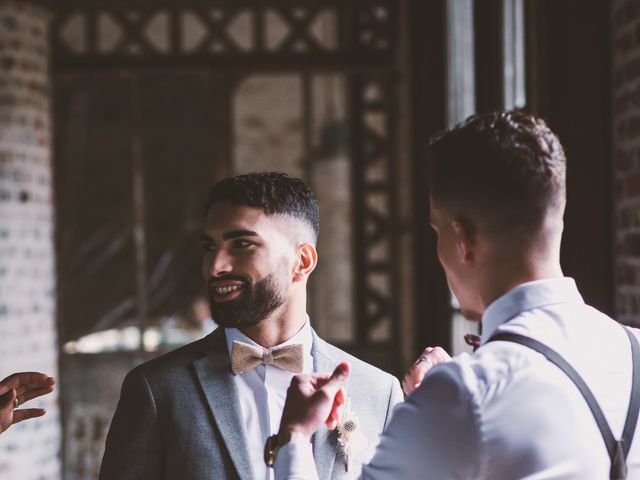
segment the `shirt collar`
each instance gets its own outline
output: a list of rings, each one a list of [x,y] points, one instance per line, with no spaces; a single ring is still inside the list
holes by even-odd
[[[313,342],[313,338],[309,316],[305,313],[305,323],[296,334],[286,341],[273,347],[278,347],[293,344],[302,344],[305,357],[310,356]],[[225,328],[226,339],[229,355],[230,357],[234,340],[235,340],[259,347],[262,347],[236,328]]]
[[[584,303],[582,298],[573,279],[568,277],[558,277],[523,283],[515,287],[491,303],[484,312],[482,319],[482,327],[481,344],[486,343],[500,325],[510,320],[514,317],[525,311],[561,303],[573,302]]]

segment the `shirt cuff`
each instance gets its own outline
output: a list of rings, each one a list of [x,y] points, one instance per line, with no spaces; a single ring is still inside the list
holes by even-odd
[[[275,480],[318,480],[318,477],[314,460],[311,443],[303,437],[298,435],[293,435],[290,442],[287,443],[280,448],[277,454],[274,466],[274,474]]]

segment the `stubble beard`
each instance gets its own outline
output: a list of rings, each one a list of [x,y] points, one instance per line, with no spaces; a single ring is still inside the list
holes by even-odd
[[[209,291],[210,304],[212,317],[217,324],[225,328],[238,328],[254,326],[258,324],[268,317],[276,310],[285,303],[286,299],[284,288],[278,284],[276,272],[274,272],[252,285],[247,279],[236,277],[236,279],[242,281],[244,285],[238,298],[224,302],[214,302],[213,291]]]

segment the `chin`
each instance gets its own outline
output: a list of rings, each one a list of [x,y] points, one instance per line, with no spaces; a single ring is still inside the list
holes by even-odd
[[[226,328],[239,328],[252,327],[259,324],[263,319],[261,318],[249,317],[234,315],[217,314],[219,315],[216,317],[212,317],[221,327]]]

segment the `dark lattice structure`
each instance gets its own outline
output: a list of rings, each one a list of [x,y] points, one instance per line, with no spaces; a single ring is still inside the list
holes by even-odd
[[[397,235],[397,188],[395,170],[398,91],[396,65],[399,52],[397,3],[393,1],[229,1],[148,1],[60,0],[49,6],[55,13],[51,31],[54,73],[60,79],[68,72],[111,75],[114,71],[143,72],[166,69],[205,68],[232,81],[261,71],[336,72],[344,74],[348,84],[350,154],[352,166],[355,287],[357,320],[356,344],[363,346],[369,342],[371,330],[387,318],[397,330],[398,302]],[[154,307],[151,300],[139,291],[150,287],[141,274],[130,287],[137,292],[124,310],[135,310],[142,321]],[[65,338],[71,338],[92,320],[77,313],[64,319]],[[334,26],[330,35],[318,35],[318,22],[323,19]],[[128,258],[144,270],[140,251],[134,244]],[[392,345],[398,331],[393,331],[386,345]],[[134,107],[132,128],[137,128]]]

